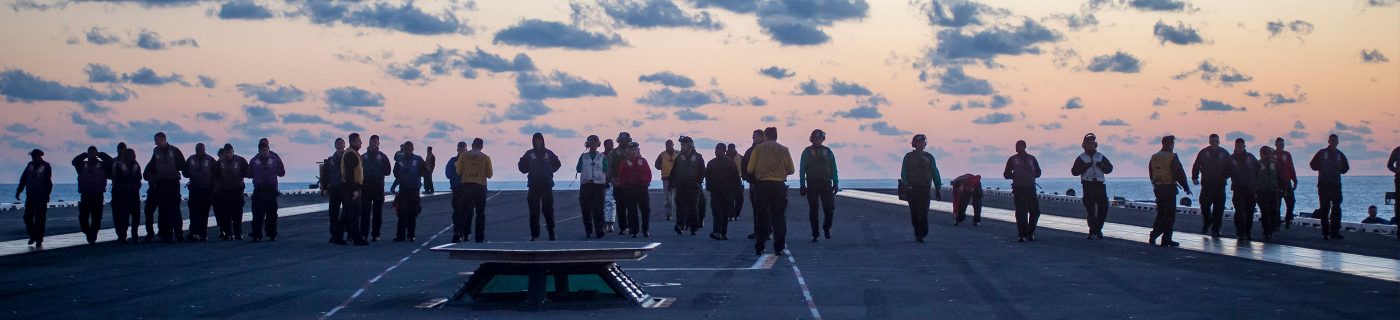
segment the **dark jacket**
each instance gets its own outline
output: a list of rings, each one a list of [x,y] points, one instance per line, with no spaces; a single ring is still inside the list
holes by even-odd
[[[444,172],[449,182],[450,188],[455,191],[460,183],[460,176],[455,169],[458,157],[454,156],[449,159],[446,164]]]
[[[745,150],[742,156],[740,166],[740,170],[741,176],[743,180],[751,183],[755,182],[755,178],[752,173],[748,172],[746,169],[748,166],[749,161],[752,155],[752,152],[757,143],[756,143]]]
[[[247,178],[251,178],[255,189],[263,189],[278,190],[278,177],[285,176],[285,168],[279,155],[270,151],[266,158],[255,154],[249,161],[249,168]]]
[[[140,191],[143,178],[142,175],[142,168],[139,162],[134,159],[123,160],[119,159],[114,162],[110,176],[113,184],[112,189],[113,193],[124,192],[136,193]]]
[[[737,192],[742,190],[742,183],[740,177],[740,173],[732,158],[726,157],[718,157],[710,160],[705,167],[705,180],[706,190],[713,192]]]
[[[423,175],[428,174],[427,165],[423,158],[417,155],[404,155],[399,161],[395,162],[393,169],[395,179],[395,183],[402,187],[398,190],[401,192],[419,192],[422,186],[422,179]]]
[[[524,153],[518,163],[519,171],[524,174],[527,174],[527,184],[532,187],[553,187],[553,174],[562,167],[562,164],[556,155],[551,151],[547,149],[532,149]]]
[[[80,154],[73,159],[72,163],[77,173],[77,180],[80,193],[105,193],[109,176],[112,166],[112,157],[105,153],[98,153],[95,159],[91,158],[86,152]]]
[[[1341,184],[1341,174],[1346,174],[1349,170],[1349,164],[1345,154],[1338,149],[1329,149],[1325,148],[1318,151],[1310,162],[1311,169],[1318,172],[1317,181],[1319,185],[1326,184]]]
[[[387,155],[376,148],[370,148],[365,154],[361,156],[363,169],[364,181],[364,186],[371,187],[378,186],[381,190],[385,182],[385,178],[391,174],[391,162]]]
[[[1231,180],[1231,190],[1238,192],[1245,192],[1250,193],[1254,192],[1260,167],[1260,163],[1254,155],[1247,152],[1237,153],[1232,155],[1230,165],[1227,169]]]
[[[1042,173],[1037,160],[1033,155],[1027,154],[1019,154],[1009,157],[1006,163],[1003,175],[1005,179],[1012,179],[1012,187],[1029,188],[1035,188],[1036,184],[1035,180],[1040,177]]]
[[[240,156],[235,155],[217,162],[217,170],[215,170],[215,176],[219,191],[243,193],[247,187],[244,180],[249,174],[249,165],[246,159]]]
[[[703,181],[706,176],[705,167],[706,164],[702,155],[692,150],[690,153],[677,152],[677,153],[671,168],[671,172],[669,178],[673,187],[677,186],[698,188],[702,186]]]
[[[151,158],[146,165],[143,175],[146,181],[157,182],[177,182],[181,179],[182,173],[188,169],[187,165],[186,158],[180,150],[172,144],[165,147],[157,147],[153,149]]]
[[[22,174],[16,193],[16,197],[28,190],[28,197],[34,199],[47,201],[50,197],[53,188],[52,177],[52,169],[50,163],[40,160],[29,162]]]
[[[217,160],[208,154],[196,154],[189,157],[186,161],[188,170],[184,170],[184,176],[189,179],[189,189],[194,190],[209,190],[215,187],[214,173],[217,169]]]
[[[1202,184],[1223,186],[1229,178],[1228,167],[1230,164],[1230,152],[1223,148],[1207,146],[1198,152],[1196,159],[1193,163],[1191,170],[1191,176],[1193,180],[1199,179]]]

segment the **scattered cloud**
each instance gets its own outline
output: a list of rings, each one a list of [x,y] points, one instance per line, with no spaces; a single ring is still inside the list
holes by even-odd
[[[1169,104],[1169,100],[1164,98],[1159,97],[1154,99],[1152,103],[1153,107],[1158,107],[1165,106]]]
[[[223,112],[198,112],[195,117],[199,120],[217,122],[222,121],[227,118],[227,114]]]
[[[795,72],[791,71],[788,69],[775,66],[772,66],[760,69],[759,68],[759,73],[765,76],[775,79],[779,79],[779,80],[795,76]]]
[[[938,76],[938,83],[936,90],[941,93],[956,95],[991,95],[995,92],[989,81],[969,76],[964,71],[963,67],[959,66],[948,67],[944,73]],[[921,73],[920,80],[927,80],[928,76]]]
[[[231,20],[262,20],[270,18],[274,16],[271,10],[264,6],[250,0],[237,0],[223,3],[219,8],[217,15],[220,19]]]
[[[1015,100],[1008,96],[998,95],[994,95],[989,103],[990,109],[1000,109],[1005,107],[1013,103]]]
[[[502,44],[532,48],[557,48],[579,50],[606,50],[616,46],[628,46],[627,42],[615,33],[593,32],[581,29],[575,25],[570,25],[559,22],[534,19],[527,19],[499,31],[493,37],[493,44]]]
[[[1059,122],[1052,122],[1048,123],[1045,123],[1037,125],[1041,129],[1049,131],[1062,129],[1063,125]]]
[[[1068,28],[1076,31],[1086,29],[1093,29],[1100,25],[1096,15],[1092,13],[1083,13],[1081,14],[1053,14],[1046,18],[1046,20],[1056,20],[1063,21]]]
[[[860,126],[860,130],[874,132],[880,135],[889,136],[902,136],[911,134],[911,132],[901,129],[884,121],[879,121],[866,125],[864,124]]]
[[[1246,111],[1246,107],[1238,107],[1224,102],[1202,98],[1197,110],[1202,111]]]
[[[670,88],[663,88],[650,91],[645,95],[634,100],[640,104],[655,107],[672,107],[689,109],[711,104],[724,103],[729,100],[722,92],[716,91],[709,91],[709,92],[687,89],[673,90]]]
[[[532,58],[523,53],[518,53],[511,59],[485,51],[479,48],[467,51],[438,47],[435,51],[418,55],[406,63],[400,63],[390,64],[385,68],[386,72],[395,78],[409,82],[427,82],[429,74],[436,76],[456,74],[469,79],[476,78],[478,69],[494,73],[512,72],[517,73],[537,71],[536,66]],[[422,72],[425,66],[428,72]]]
[[[739,14],[754,14],[763,33],[769,35],[771,39],[783,45],[802,46],[820,45],[830,41],[830,36],[821,28],[830,26],[839,21],[864,19],[869,12],[869,4],[864,0],[774,1],[753,1],[747,2],[732,0],[697,0],[694,4],[700,8],[717,7]]]
[[[868,96],[874,93],[866,87],[857,83],[844,81],[836,78],[832,78],[829,84],[824,88],[822,84],[815,80],[809,80],[798,85],[798,89],[792,94],[799,95],[820,95],[825,94],[841,96]]]
[[[1271,38],[1276,37],[1283,33],[1290,32],[1297,35],[1301,39],[1302,36],[1310,34],[1314,29],[1314,24],[1301,20],[1295,20],[1291,22],[1286,22],[1282,20],[1268,21],[1265,28],[1270,34]]]
[[[1099,124],[1101,126],[1127,126],[1130,124],[1126,121],[1118,118],[1112,119],[1105,119],[1100,121]]]
[[[326,97],[326,102],[330,112],[334,113],[339,112],[348,112],[373,117],[377,117],[377,115],[364,109],[384,107],[384,95],[351,86],[328,89],[325,91]]]
[[[1079,97],[1072,97],[1063,105],[1062,109],[1069,110],[1081,109],[1085,107],[1083,100]]]
[[[921,3],[915,3],[931,25],[936,27],[959,28],[975,25],[982,25],[989,22],[990,18],[1009,15],[1009,10],[996,8],[972,1],[962,0],[945,1],[941,0],[934,0]]]
[[[988,65],[994,65],[994,60],[997,56],[1006,55],[1038,54],[1042,52],[1036,45],[1041,43],[1054,42],[1061,39],[1060,34],[1043,26],[1031,19],[1025,19],[1020,25],[1006,26],[996,26],[973,32],[966,32],[956,29],[941,30],[937,34],[938,45],[926,53],[926,58],[932,65],[949,64],[967,64],[980,61]]]
[[[153,31],[146,30],[142,30],[139,34],[135,45],[140,48],[148,50],[163,50],[176,47],[191,47],[198,48],[199,46],[196,40],[192,38],[184,38],[168,41],[163,41],[161,35]]]
[[[1373,49],[1368,50],[1364,49],[1361,52],[1362,61],[1365,63],[1388,63],[1389,59],[1383,54],[1379,50]]]
[[[547,124],[527,123],[519,128],[518,132],[522,134],[531,135],[537,132],[540,133],[553,136],[557,138],[573,138],[577,137],[577,133],[574,129],[557,128]]]
[[[296,113],[290,113],[283,116],[282,121],[285,124],[329,124],[330,122],[319,115]]]
[[[1193,69],[1185,71],[1174,76],[1172,78],[1176,80],[1183,80],[1190,77],[1198,75],[1201,80],[1208,82],[1214,82],[1224,86],[1231,86],[1236,83],[1253,81],[1253,77],[1242,73],[1234,68],[1211,60],[1204,60]]]
[[[661,72],[640,76],[638,82],[660,84],[665,86],[681,88],[689,88],[695,86],[695,82],[690,78],[683,75],[676,74],[670,71],[663,71]]]
[[[288,138],[289,142],[297,144],[310,145],[322,145],[334,140],[338,137],[336,134],[323,130],[313,134],[310,130],[304,129],[298,129],[292,133]]]
[[[1179,45],[1188,45],[1202,43],[1205,41],[1198,31],[1198,30],[1179,21],[1175,26],[1165,23],[1159,20],[1154,26],[1153,35],[1159,39],[1161,44],[1169,42]]]
[[[312,23],[327,26],[341,24],[366,28],[373,28],[396,31],[417,35],[441,35],[456,34],[471,35],[474,31],[468,23],[460,19],[448,8],[437,14],[427,13],[410,1],[399,5],[388,3],[362,3],[319,1],[310,1],[299,4],[301,14],[306,15]]]
[[[276,80],[268,80],[267,82],[259,84],[249,83],[243,83],[236,85],[236,88],[243,93],[245,97],[254,99],[263,103],[272,104],[283,104],[303,101],[305,98],[305,92],[293,85],[282,86],[277,84]]]
[[[554,110],[538,100],[524,100],[510,105],[504,112],[504,118],[510,120],[523,121],[528,120],[532,120],[539,116],[546,115]]]
[[[13,123],[5,127],[5,131],[11,133],[23,135],[27,135],[37,133],[40,131],[38,129],[28,125],[19,123]]]
[[[975,118],[972,123],[980,125],[993,125],[1011,122],[1019,120],[1017,116],[1009,113],[994,112]]]
[[[690,122],[699,121],[707,121],[716,120],[712,116],[702,113],[696,111],[692,109],[682,109],[675,112],[675,114],[678,120]]]
[[[576,76],[559,71],[555,71],[549,74],[541,74],[532,72],[517,74],[515,83],[520,98],[532,100],[540,100],[554,98],[575,98],[589,96],[616,96],[616,92],[612,86],[606,82],[595,83]]]
[[[706,30],[718,30],[723,28],[723,24],[713,18],[709,12],[703,11],[693,14],[684,11],[672,1],[668,0],[606,0],[598,3],[604,13],[613,20],[616,26],[620,26],[647,29],[656,28],[688,28]]]
[[[1097,56],[1093,57],[1087,66],[1086,69],[1092,72],[1108,72],[1131,73],[1139,73],[1143,64],[1139,59],[1130,54],[1120,51],[1113,54]]]
[[[126,101],[135,94],[124,89],[116,88],[105,91],[101,91],[89,87],[66,85],[57,81],[44,79],[19,69],[8,69],[0,73],[0,95],[5,96],[7,102],[63,101],[80,102],[103,101]]]

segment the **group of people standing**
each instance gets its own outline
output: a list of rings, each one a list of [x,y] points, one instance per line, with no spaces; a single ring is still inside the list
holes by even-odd
[[[80,228],[90,244],[96,242],[102,219],[108,182],[111,181],[111,209],[118,243],[151,242],[158,237],[162,242],[187,241],[207,241],[208,219],[212,209],[221,240],[243,240],[241,228],[246,187],[244,179],[253,179],[253,213],[251,239],[259,242],[265,235],[271,240],[276,241],[278,178],[285,175],[285,169],[279,156],[270,150],[268,139],[259,140],[259,152],[249,160],[237,155],[230,143],[217,150],[217,158],[207,154],[204,143],[196,144],[195,153],[187,158],[179,148],[169,144],[165,132],[155,133],[152,155],[144,168],[136,159],[137,153],[123,142],[116,146],[116,158],[91,146],[73,158],[72,164],[76,171],[80,196],[79,207]],[[29,244],[38,248],[43,245],[47,207],[52,190],[52,166],[43,159],[44,151],[36,149],[30,152],[31,159],[21,176],[15,199],[27,190],[24,219],[29,236]],[[190,228],[186,234],[181,209],[182,196],[180,190],[183,179],[188,179]],[[146,233],[143,239],[139,233],[143,211],[146,221]],[[143,180],[147,185],[143,210],[140,192]]]
[[[706,206],[713,212],[711,239],[728,240],[728,223],[737,219],[745,201],[743,182],[749,183],[756,254],[763,254],[770,239],[776,255],[785,249],[788,176],[799,174],[799,194],[807,198],[812,242],[831,237],[835,194],[840,191],[836,156],[825,144],[826,132],[814,130],[795,167],[788,148],[779,143],[776,127],[753,131],[753,144],[741,155],[734,144],[717,143],[709,162],[697,151],[693,137],[680,136],[678,151],[670,139],[652,167],[627,131],[601,143],[596,135],[587,136],[576,164],[582,222],[587,238],[612,234],[650,237],[650,190],[653,168],[660,171],[669,217],[673,208],[676,218],[675,233],[696,235],[704,225]],[[141,215],[140,182],[146,181],[146,241],[206,241],[209,210],[213,209],[221,240],[241,240],[245,179],[253,179],[251,241],[277,238],[278,178],[286,175],[284,164],[265,137],[258,142],[258,153],[248,160],[236,154],[229,143],[217,151],[217,158],[206,154],[204,143],[196,144],[194,155],[187,157],[157,132],[151,157],[142,170],[134,150],[120,142],[115,158],[93,146],[71,160],[78,176],[80,227],[91,244],[97,240],[108,181],[112,182],[112,210],[119,242],[137,242]],[[396,180],[387,192],[395,195],[392,206],[398,218],[394,241],[416,241],[416,220],[422,210],[420,194],[431,193],[431,178],[435,161],[429,146],[427,159],[414,154],[413,142],[404,142],[392,158],[380,151],[380,137],[372,135],[364,152],[358,132],[334,141],[335,152],[322,163],[319,186],[329,198],[330,243],[364,245],[379,240],[386,195],[385,178],[392,174]],[[1297,176],[1282,138],[1260,149],[1258,158],[1247,150],[1243,139],[1236,139],[1233,152],[1219,146],[1219,137],[1213,133],[1191,167],[1191,180],[1201,187],[1202,234],[1220,236],[1227,181],[1233,193],[1236,231],[1240,240],[1250,240],[1255,209],[1259,208],[1266,240],[1292,220]],[[491,157],[482,152],[484,141],[460,142],[444,170],[452,190],[453,242],[484,241],[487,181],[493,177]],[[534,133],[531,148],[520,157],[516,167],[527,177],[530,234],[532,242],[544,235],[555,241],[554,175],[563,166],[558,156],[546,146],[543,134]],[[909,204],[915,241],[923,243],[928,234],[929,202],[940,199],[943,181],[924,134],[916,134],[900,167],[899,196]],[[1158,207],[1149,242],[1171,247],[1178,188],[1191,195],[1184,168],[1174,151],[1175,136],[1165,136],[1160,150],[1147,163]],[[1081,178],[1090,239],[1101,239],[1109,205],[1104,177],[1115,170],[1107,156],[1099,152],[1095,134],[1089,133],[1082,140],[1083,153],[1075,157],[1069,173]],[[1033,241],[1040,212],[1036,180],[1042,176],[1041,166],[1024,141],[1016,141],[1016,153],[1006,160],[1003,177],[1011,181],[1019,241]],[[1308,166],[1317,173],[1324,239],[1340,239],[1341,176],[1350,170],[1346,157],[1337,147],[1338,136],[1330,135],[1327,148],[1317,151]],[[15,197],[28,190],[24,218],[32,246],[42,247],[46,206],[52,189],[52,168],[35,149],[22,175]],[[982,200],[981,175],[964,174],[952,180],[955,225],[962,223],[971,205],[974,225],[980,224]],[[185,234],[180,204],[182,179],[188,179],[190,229]],[[1400,151],[1398,147],[1386,164],[1400,182]],[[1279,205],[1286,205],[1287,214],[1281,217]]]

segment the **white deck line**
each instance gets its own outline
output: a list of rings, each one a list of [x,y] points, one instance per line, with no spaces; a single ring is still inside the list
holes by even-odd
[[[1239,243],[1233,238],[1213,238],[1185,232],[1176,232],[1175,240],[1181,243],[1180,249],[1276,263],[1317,270],[1334,272],[1400,283],[1400,260],[1290,246],[1257,241]],[[1105,237],[1138,242],[1144,241],[1150,232],[1151,228],[1105,222],[1103,233]],[[1088,234],[1088,229],[1085,220],[1081,219],[1042,214],[1039,219],[1038,227]],[[855,190],[842,190],[838,195],[850,198],[907,206],[907,202],[900,200],[894,195]],[[982,213],[983,218],[1015,223],[1014,210],[984,207]],[[929,208],[940,212],[952,213],[952,202],[932,201]]]

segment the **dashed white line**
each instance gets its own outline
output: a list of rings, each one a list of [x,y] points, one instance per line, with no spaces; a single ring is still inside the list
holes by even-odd
[[[800,286],[803,292],[804,298],[807,304],[813,319],[818,320],[822,319],[822,318],[807,284],[798,267],[794,257],[790,251],[784,250]]]
[[[410,259],[412,255],[417,253],[445,232],[452,229],[452,225],[448,225],[428,239],[420,244],[420,246],[407,255],[400,259],[398,262],[384,270],[373,278],[368,281],[347,299],[338,306],[325,313],[320,319],[327,319],[346,307],[386,274],[392,271]],[[499,191],[487,198],[488,201],[501,193]]]

